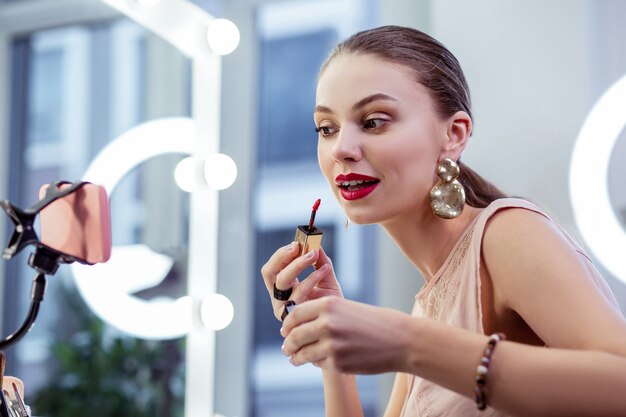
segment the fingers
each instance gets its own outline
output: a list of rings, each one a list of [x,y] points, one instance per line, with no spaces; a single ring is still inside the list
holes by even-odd
[[[292,330],[300,326],[305,323],[317,320],[320,326],[326,326],[326,323],[319,319],[323,314],[335,310],[338,303],[342,302],[342,298],[331,296],[308,301],[306,303],[298,304],[285,319],[279,333],[284,337],[288,337]]]
[[[314,287],[316,283],[323,279],[327,272],[326,268],[317,274],[313,273],[310,280],[301,289],[297,277],[305,270],[316,262],[319,255],[317,250],[308,252],[305,256],[298,257],[298,252],[299,246],[297,242],[292,242],[290,244],[278,249],[270,258],[266,264],[260,269],[267,289],[269,293],[275,317],[280,320],[284,310],[284,304],[285,300],[278,300],[274,298],[274,285],[277,290],[284,291],[293,289],[289,298],[298,302],[306,301],[307,293]]]
[[[339,297],[326,297],[321,299],[309,301],[296,307],[285,319],[281,333],[285,338],[284,343],[281,349],[284,354],[290,357],[290,361],[293,365],[298,366],[308,362],[320,367],[334,366],[333,351],[330,345],[334,339],[330,337],[329,316],[324,313],[334,308],[333,304],[343,302]]]
[[[311,363],[319,367],[329,367],[330,358],[327,355],[328,351],[323,342],[319,341],[318,342],[307,345],[302,348],[296,353],[289,356],[290,363],[295,366],[300,366],[307,363]]]
[[[297,242],[291,242],[291,243],[279,249],[275,252],[261,269],[261,273],[264,279],[268,291],[272,292],[274,283],[279,272],[289,264],[296,257],[298,253],[297,249],[299,248]]]
[[[303,256],[297,258],[285,266],[275,275],[275,283],[277,288],[281,290],[287,289],[293,286],[293,282],[297,277],[300,274],[306,269],[317,261],[319,250],[309,252]]]
[[[314,265],[315,269],[319,269],[322,265],[328,264],[332,269],[332,261],[328,257],[322,247],[317,251],[319,252],[318,257]]]
[[[330,271],[330,266],[327,264],[323,264],[320,268],[316,270],[312,273],[296,287],[291,297],[297,304],[301,303],[307,299],[309,294],[311,294],[314,289],[319,282],[326,277],[326,276]]]
[[[320,335],[322,331],[322,325],[319,320],[314,320],[301,323],[289,333],[281,349],[283,354],[290,357],[290,361],[293,365],[298,366],[308,362],[322,362],[325,358],[327,350],[323,346],[325,342],[320,339]],[[292,313],[295,312],[295,308]]]
[[[288,298],[298,303],[302,303],[313,298],[323,297],[333,292],[341,293],[338,283],[334,283],[331,288],[324,284],[321,288],[317,288],[317,284],[329,277],[335,280],[331,261],[322,249],[310,251],[303,256],[298,256],[300,246],[295,241],[277,250],[260,270],[270,297],[275,317],[280,321],[284,310],[284,300],[278,300],[274,298],[274,285],[277,290],[284,291],[293,290],[280,298]],[[310,265],[316,270],[304,280],[298,283],[298,278]]]
[[[317,289],[317,285],[327,277],[332,274],[332,268],[327,264],[314,271],[305,279],[301,282],[298,282],[297,278],[294,278],[293,287],[293,291],[289,299],[296,302],[297,305],[305,302],[305,301],[321,297],[325,294]],[[274,313],[277,319],[281,319],[285,308],[284,305],[284,301],[279,301],[272,298]],[[283,284],[277,284],[277,287]]]
[[[305,323],[300,324],[297,328],[293,329],[285,339],[281,349],[284,355],[290,356],[300,350],[305,346],[318,341],[319,337],[320,325],[317,321],[310,321]]]

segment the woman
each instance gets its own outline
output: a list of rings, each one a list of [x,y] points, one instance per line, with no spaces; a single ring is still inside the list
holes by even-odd
[[[547,415],[626,416],[626,323],[604,281],[580,248],[540,209],[527,201],[508,197],[459,162],[461,188],[454,180],[458,161],[472,132],[469,90],[457,60],[439,42],[416,30],[390,26],[358,33],[339,45],[322,67],[318,81],[314,119],[319,133],[318,154],[320,168],[350,221],[360,224],[379,223],[427,281],[417,297],[413,315],[345,300],[329,259],[321,249],[299,257],[296,242],[277,250],[261,270],[278,319],[284,315],[285,301],[274,298],[288,293],[297,306],[285,317],[281,333],[285,338],[282,350],[295,366],[310,362],[323,369],[327,416],[362,416],[354,375],[398,372],[385,416],[438,416],[505,415],[534,416]],[[297,277],[311,264],[317,269],[299,283]]]

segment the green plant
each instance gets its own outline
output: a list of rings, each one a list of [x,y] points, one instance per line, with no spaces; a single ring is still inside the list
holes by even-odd
[[[77,417],[87,415],[91,417],[175,417],[183,415],[183,396],[184,386],[182,349],[183,341],[149,341],[116,335],[99,319],[92,314],[76,294],[68,296],[68,304],[73,318],[80,330],[69,337],[54,341],[52,348],[57,365],[48,385],[34,394],[30,405],[35,415],[51,417]]]

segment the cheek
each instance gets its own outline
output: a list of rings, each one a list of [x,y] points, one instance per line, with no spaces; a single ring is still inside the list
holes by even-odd
[[[378,164],[387,168],[387,175],[391,176],[397,184],[403,187],[409,187],[413,189],[429,189],[434,184],[433,179],[436,176],[435,171],[436,154],[426,146],[421,146],[412,142],[411,146],[399,146],[379,153]]]
[[[318,162],[321,171],[329,183],[333,182],[332,173],[332,157],[328,146],[324,146],[323,142],[319,141],[317,150]]]

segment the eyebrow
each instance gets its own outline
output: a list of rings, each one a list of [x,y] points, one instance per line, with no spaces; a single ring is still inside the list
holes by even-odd
[[[352,106],[352,111],[357,111],[369,104],[376,101],[398,101],[394,97],[381,93],[376,93],[363,98],[357,102]],[[320,105],[316,106],[314,111],[317,112],[330,113],[330,114],[334,113],[330,108],[326,106]]]

